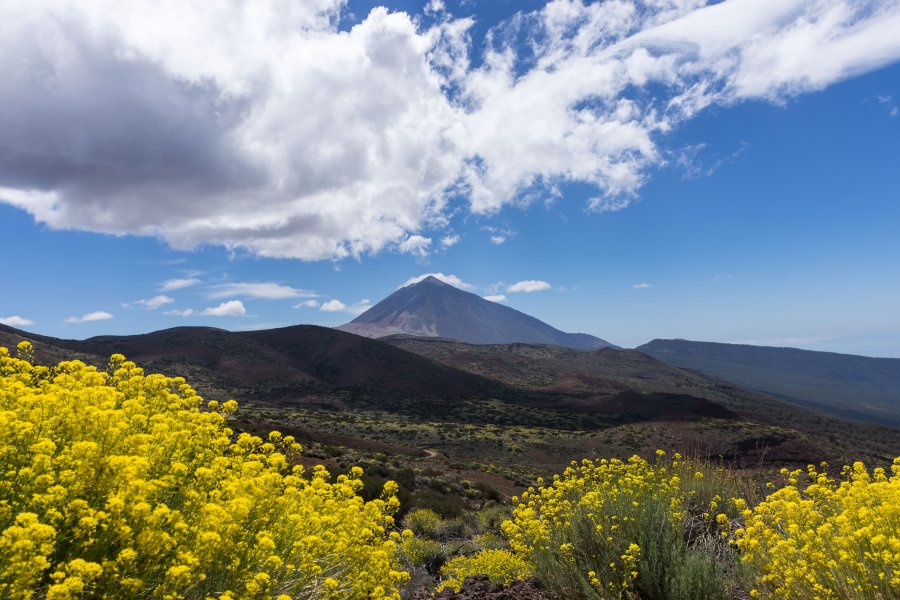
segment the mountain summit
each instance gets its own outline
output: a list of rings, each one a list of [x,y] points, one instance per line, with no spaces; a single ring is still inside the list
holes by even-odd
[[[463,291],[430,275],[420,282],[401,288],[350,322],[337,329],[373,338],[401,335],[448,338],[472,344],[502,344],[515,343],[548,344],[586,350],[592,350],[613,346],[609,342],[591,335],[580,333],[565,333],[535,318],[503,305],[486,300],[475,294]]]

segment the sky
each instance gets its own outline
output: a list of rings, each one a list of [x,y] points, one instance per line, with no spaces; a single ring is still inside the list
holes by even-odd
[[[26,4],[0,0],[0,253],[3,263],[0,323],[59,338],[131,334],[189,324],[244,330],[308,323],[329,326],[345,323],[403,285],[429,274],[569,331],[590,333],[627,348],[665,337],[792,347],[900,358],[900,2],[855,0],[587,1],[437,0],[427,1],[257,0],[249,1],[35,0]]]

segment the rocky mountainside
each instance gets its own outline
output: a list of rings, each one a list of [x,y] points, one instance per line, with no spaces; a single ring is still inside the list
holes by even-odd
[[[419,337],[440,337],[475,344],[501,344],[516,343],[547,344],[585,350],[593,350],[613,346],[609,342],[588,334],[563,332],[535,318],[504,305],[486,300],[475,294],[463,291],[434,277],[428,277],[420,282],[401,288],[352,321],[337,329],[373,338],[404,334]]]

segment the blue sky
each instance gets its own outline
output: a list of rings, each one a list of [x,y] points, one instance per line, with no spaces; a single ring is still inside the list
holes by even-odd
[[[0,321],[31,331],[64,338],[137,333],[186,324],[244,330],[304,323],[340,325],[414,277],[435,272],[565,330],[588,332],[629,348],[659,337],[788,346],[900,358],[900,41],[895,40],[900,8],[893,2],[751,3],[731,0],[706,8],[703,3],[459,2],[436,3],[272,2],[261,15],[232,3],[194,14],[184,3],[162,3],[150,20],[138,1],[110,16],[95,2],[74,3],[53,30],[42,30],[59,5],[35,2],[33,19],[0,19],[0,67],[12,74],[0,86],[0,252],[5,259]],[[240,26],[217,27],[223,18]]]

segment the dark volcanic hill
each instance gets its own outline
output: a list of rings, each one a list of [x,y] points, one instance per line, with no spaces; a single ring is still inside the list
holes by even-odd
[[[636,349],[666,363],[730,381],[745,388],[761,391],[787,401],[842,417],[896,426],[900,426],[900,359],[867,357],[787,348],[689,341],[657,339]]]
[[[373,338],[402,334],[420,337],[436,337],[452,339],[472,344],[497,344],[518,343],[547,344],[585,350],[592,350],[613,346],[609,342],[591,335],[580,333],[565,333],[535,318],[503,305],[486,300],[475,294],[461,290],[430,276],[420,282],[401,288],[352,321],[338,328],[342,330]]]
[[[607,348],[587,352],[555,345],[503,344],[467,344],[435,337],[415,338],[406,335],[374,340],[329,328],[304,326],[238,333],[207,327],[180,327],[141,335],[96,337],[85,340],[63,340],[29,333],[0,325],[0,346],[14,348],[23,338],[33,341],[36,361],[46,364],[74,358],[104,368],[111,353],[122,353],[148,371],[182,376],[207,399],[238,399],[243,427],[275,427],[308,432],[308,440],[339,440],[340,445],[397,444],[439,449],[443,453],[479,461],[504,460],[523,465],[559,466],[586,454],[627,456],[634,452],[673,447],[756,462],[779,461],[801,464],[847,456],[893,457],[900,440],[899,430],[842,421],[667,364],[638,351]],[[498,432],[514,441],[498,446]]]
[[[149,370],[184,375],[195,385],[206,382],[212,391],[225,390],[238,391],[254,399],[277,401],[340,389],[370,390],[382,394],[399,394],[423,397],[452,397],[496,394],[502,384],[474,375],[456,370],[393,346],[326,327],[303,325],[259,331],[235,332],[208,327],[178,327],[140,335],[94,337],[84,340],[63,340],[33,334],[0,325],[0,346],[14,347],[22,338],[34,342],[37,360],[49,363],[76,358],[101,367],[112,353],[120,353]]]

